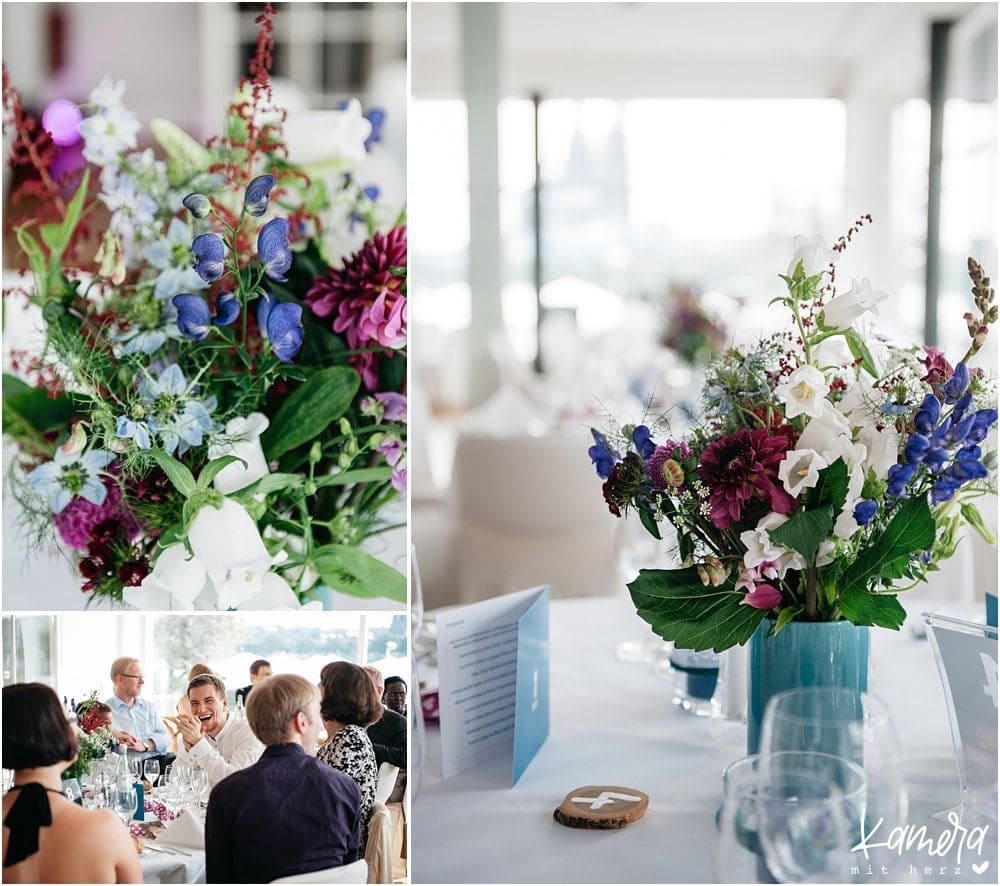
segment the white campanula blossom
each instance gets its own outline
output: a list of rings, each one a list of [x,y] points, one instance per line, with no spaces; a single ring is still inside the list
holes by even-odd
[[[808,238],[802,235],[795,235],[794,240],[794,253],[787,271],[787,276],[793,277],[798,264],[802,261],[805,277],[811,277],[826,271],[829,265],[835,262],[838,256],[836,252],[825,245],[822,237],[818,235]]]
[[[826,397],[830,389],[822,372],[811,364],[804,364],[793,371],[786,381],[775,388],[775,394],[780,401],[785,404],[785,416],[791,418],[804,414],[814,418],[818,417],[830,407]]]
[[[868,310],[877,313],[877,304],[887,298],[889,293],[879,290],[873,290],[868,278],[856,279],[852,278],[852,287],[845,293],[837,296],[824,306],[821,316],[821,321],[825,326],[835,329],[847,329]]]
[[[787,453],[778,468],[778,476],[787,492],[796,498],[803,490],[815,487],[818,483],[820,470],[828,466],[826,460],[814,450],[798,448]]]
[[[151,266],[159,271],[154,288],[155,296],[162,300],[169,300],[172,296],[186,292],[198,292],[206,288],[207,284],[193,268],[195,257],[190,245],[194,239],[190,228],[184,221],[175,217],[171,221],[165,235],[143,248],[143,256]]]
[[[112,453],[97,449],[87,452],[69,451],[61,447],[56,450],[53,459],[38,466],[27,475],[27,482],[38,492],[47,497],[50,509],[54,514],[60,513],[74,498],[79,497],[99,506],[104,503],[107,491],[102,479],[102,471],[115,457]]]
[[[229,455],[242,459],[247,465],[235,462],[222,469],[215,477],[213,483],[216,490],[224,494],[231,494],[252,484],[269,473],[269,468],[260,443],[260,437],[270,424],[268,418],[261,413],[255,412],[247,416],[234,418],[226,424],[225,433],[220,435],[209,444],[208,455],[210,460]]]
[[[799,554],[779,546],[771,540],[769,531],[783,525],[788,519],[787,515],[771,512],[760,520],[755,528],[741,533],[740,538],[746,548],[744,556],[744,565],[752,570],[766,561],[770,562],[777,571],[777,576],[783,578],[788,569],[804,569],[806,565],[803,557]]]
[[[361,102],[352,98],[344,108],[313,113],[297,114],[290,115],[284,124],[283,130],[291,161],[300,164],[306,164],[332,161],[340,171],[350,171],[365,159],[367,152],[365,145],[372,132],[371,122],[363,116]]]

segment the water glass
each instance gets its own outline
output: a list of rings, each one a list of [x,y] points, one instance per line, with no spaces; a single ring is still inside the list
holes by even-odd
[[[143,770],[146,779],[150,782],[151,786],[155,787],[160,773],[160,762],[156,759],[148,759],[144,761]]]
[[[856,861],[850,850],[857,842],[861,820],[864,813],[867,784],[864,772],[856,763],[827,754],[814,752],[784,751],[760,756],[756,814],[757,834],[768,870],[778,883],[839,883],[847,880]]]
[[[759,785],[759,756],[751,755],[729,765],[723,772],[723,795],[722,804],[717,814],[717,825],[719,833],[714,860],[715,883],[750,883],[771,881],[764,864],[757,834],[757,797]]]
[[[900,764],[900,751],[893,723],[883,703],[870,694],[850,689],[831,687],[814,687],[790,690],[775,695],[767,705],[762,726],[759,753],[765,760],[771,753],[787,751],[817,751],[854,762],[863,769],[867,783],[865,815],[869,827],[883,818],[886,830],[906,823],[907,796]]]
[[[133,785],[119,784],[115,786],[113,797],[114,804],[113,809],[127,827],[137,810],[138,806],[138,800],[137,793]]]

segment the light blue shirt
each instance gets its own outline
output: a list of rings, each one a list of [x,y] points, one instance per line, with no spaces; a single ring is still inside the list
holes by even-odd
[[[155,708],[152,703],[140,697],[130,706],[115,695],[105,701],[112,708],[112,727],[116,730],[128,732],[140,741],[153,740],[156,750],[143,752],[137,755],[142,758],[165,753],[169,747],[170,737]]]

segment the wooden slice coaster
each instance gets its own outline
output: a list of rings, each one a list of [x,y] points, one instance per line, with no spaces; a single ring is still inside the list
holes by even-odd
[[[647,795],[635,789],[616,786],[597,786],[589,785],[572,790],[553,813],[554,819],[565,826],[590,829],[619,829],[642,817],[648,806],[649,799]]]

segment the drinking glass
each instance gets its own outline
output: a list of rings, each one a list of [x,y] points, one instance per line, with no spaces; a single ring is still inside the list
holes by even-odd
[[[133,785],[118,784],[115,788],[113,797],[114,801],[113,811],[117,813],[126,826],[135,814],[138,807],[138,799],[136,791]]]
[[[770,753],[788,751],[817,751],[852,761],[863,769],[867,783],[864,814],[869,828],[881,819],[885,820],[885,830],[905,824],[907,813],[907,796],[900,764],[900,753],[894,726],[884,704],[876,697],[856,690],[832,687],[814,687],[789,690],[775,695],[767,705],[762,726],[759,753],[766,760]]]
[[[722,804],[717,814],[717,825],[719,833],[714,860],[715,883],[740,883],[769,882],[757,835],[757,797],[759,785],[759,755],[750,755],[729,765],[723,772],[723,795]]]
[[[769,872],[778,883],[839,883],[847,880],[856,861],[850,850],[857,842],[867,787],[864,771],[854,762],[827,754],[814,752],[784,751],[761,756],[756,807],[757,834]]]
[[[153,787],[155,787],[160,773],[160,764],[159,760],[153,759],[147,759],[144,763],[143,769],[145,777]]]

